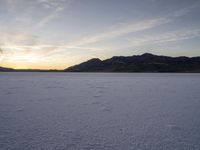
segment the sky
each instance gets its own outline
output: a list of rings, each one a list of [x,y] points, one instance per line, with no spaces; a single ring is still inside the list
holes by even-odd
[[[159,55],[176,56],[200,56],[200,0],[0,0],[0,66],[21,69],[63,69],[82,62],[92,58],[106,59],[113,56],[126,56],[139,55],[145,53],[151,53]]]

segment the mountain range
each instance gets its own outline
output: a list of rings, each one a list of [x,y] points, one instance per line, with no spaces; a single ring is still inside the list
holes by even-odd
[[[65,69],[66,72],[200,72],[200,57],[184,57],[186,56],[177,57],[161,56],[155,55],[148,53],[146,53],[141,55],[127,56],[128,57],[122,56],[115,56],[109,59],[103,60],[103,61],[97,58],[92,59],[77,65]]]
[[[24,69],[19,69],[21,70],[16,69],[0,67],[0,71],[8,72],[15,71],[36,72],[196,72],[200,73],[200,57],[190,57],[182,56],[178,57],[160,56],[148,53],[146,53],[141,55],[125,56],[115,56],[111,58],[105,60],[101,60],[98,58],[94,58],[87,61],[74,66],[69,67],[63,70],[54,70]]]

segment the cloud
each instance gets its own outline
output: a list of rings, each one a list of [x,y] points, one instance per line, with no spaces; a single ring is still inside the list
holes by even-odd
[[[2,46],[9,45],[33,45],[38,44],[39,40],[39,37],[32,35],[27,34],[15,31],[0,31],[0,40],[1,44],[0,45],[4,45]]]
[[[185,15],[192,11],[193,8],[198,7],[198,5],[192,5],[187,7],[186,7],[166,15],[162,17],[158,18],[151,19],[138,22],[129,23],[125,24],[126,23],[119,23],[119,25],[112,27],[110,27],[110,30],[105,31],[101,33],[95,34],[97,35],[86,36],[66,44],[58,46],[54,45],[45,45],[51,49],[49,53],[56,53],[65,51],[68,49],[73,49],[92,50],[96,51],[103,50],[99,48],[95,48],[85,47],[85,45],[86,45],[103,41],[123,36],[131,33],[138,32],[154,28],[161,25],[166,24],[171,22],[178,17],[184,16]],[[136,39],[133,43],[132,39],[131,46],[135,45],[148,44],[148,42],[156,42],[154,43],[163,42],[167,42],[180,40],[187,39],[191,38],[195,36],[198,36],[198,30],[190,30],[187,32],[183,32],[186,30],[173,33],[171,32],[166,34],[155,38],[154,36],[150,37],[149,36],[143,37],[141,38],[143,39]]]
[[[197,1],[191,4],[191,5],[176,11],[173,13],[173,17],[180,17],[185,15],[191,12],[193,9],[198,8],[200,7],[200,1]]]
[[[3,51],[0,47],[0,54],[3,54]]]
[[[1,44],[0,45],[1,51],[0,49],[0,54],[3,52],[3,55],[4,59],[10,58],[10,61],[12,57],[20,56],[27,57],[34,55],[32,56],[45,56],[44,52],[47,51],[47,48],[41,46],[41,44],[45,45],[46,42],[41,40],[37,36],[29,35],[23,33],[17,32],[0,32],[1,35],[0,40]],[[2,50],[3,48],[3,51]]]
[[[0,51],[0,55],[2,51],[2,49],[4,50],[4,54],[5,58],[13,56],[18,56],[23,55],[23,57],[28,57],[32,55],[45,58],[54,56],[54,54],[63,53],[61,54],[65,53],[66,54],[70,52],[74,52],[74,50],[78,51],[82,50],[87,51],[98,51],[103,49],[87,47],[72,46],[59,44],[53,44],[41,39],[40,37],[23,33],[19,32],[15,32],[9,31],[11,32],[1,31],[0,34],[0,47],[2,48]]]
[[[69,45],[74,46],[79,46],[87,44],[95,43],[101,41],[107,40],[118,37],[125,35],[130,33],[137,32],[153,28],[162,24],[168,23],[169,21],[169,19],[165,18],[158,18],[156,19],[152,19],[143,21],[136,23],[131,23],[124,25],[112,28],[112,30],[106,31],[102,33],[95,35],[87,37],[87,36],[73,42],[69,43]]]
[[[50,8],[54,10],[49,14],[40,20],[36,25],[36,29],[44,27],[44,26],[56,17],[57,17],[58,14],[65,9],[71,5],[75,0],[38,0],[38,3],[42,5],[42,6],[46,8]]]
[[[199,37],[200,37],[200,29],[184,29],[177,31],[162,33],[161,33],[158,35],[147,35],[135,38],[129,39],[130,43],[131,41],[131,46],[129,47],[135,47],[147,45],[152,44],[160,44],[168,42],[173,42],[183,40]]]
[[[60,8],[58,8],[49,15],[45,16],[42,20],[39,20],[41,21],[37,23],[36,28],[41,28],[45,26],[45,25],[56,17],[58,13],[62,11],[64,8],[58,7]]]
[[[46,8],[50,8],[58,5],[58,3],[56,1],[52,0],[37,0],[38,3],[42,5],[42,6]]]
[[[66,2],[66,0],[38,0],[36,1],[44,7],[47,8],[52,8],[59,7],[62,5],[60,4]]]
[[[114,27],[111,27],[111,30],[108,30],[95,35],[88,36],[84,36],[84,37],[74,41],[73,41],[67,44],[70,46],[81,46],[89,44],[107,40],[115,38],[126,35],[131,33],[138,32],[154,28],[161,25],[169,23],[176,19],[176,18],[181,17],[189,13],[195,8],[199,7],[200,5],[200,3],[195,3],[190,6],[186,7],[170,13],[165,16],[160,17],[152,19],[149,19],[138,22],[131,22],[126,24],[122,23],[119,23],[119,25]],[[124,25],[121,25],[122,24]]]
[[[81,53],[88,53],[87,56],[93,52],[99,51],[101,52],[102,50],[106,53],[105,49],[95,47],[91,47],[90,44],[113,39],[127,35],[131,33],[141,32],[147,30],[172,22],[172,21],[189,13],[195,8],[200,5],[193,5],[187,7],[165,15],[157,18],[153,18],[145,20],[141,20],[140,22],[131,22],[125,23],[121,22],[114,26],[109,27],[105,29],[101,32],[93,35],[87,35],[73,41],[59,45],[49,43],[40,39],[38,37],[21,33],[9,33],[1,34],[0,41],[1,42],[0,46],[4,51],[4,58],[14,59],[20,61],[28,61],[31,57],[38,58],[34,60],[39,62],[45,59],[53,58],[58,54],[61,59],[63,54],[72,56],[72,54],[75,55],[78,53],[82,55]],[[185,29],[187,30],[182,30],[156,35],[142,35],[142,36],[129,39],[130,43],[129,47],[137,46],[141,46],[154,43],[155,44],[176,41],[200,36],[200,32],[199,29]],[[37,0],[37,4],[39,4],[43,9],[47,9],[43,13],[51,12],[44,17],[37,23],[35,28],[38,29],[42,28],[58,16],[60,13],[74,2],[73,0]],[[123,47],[127,46],[126,44],[121,46]],[[0,54],[3,52],[0,48]],[[9,1],[14,2],[14,0]]]
[[[2,48],[0,48],[0,61],[4,60],[3,59],[3,54],[4,52]]]
[[[15,11],[16,5],[16,0],[6,0],[7,5],[9,10],[13,12]]]

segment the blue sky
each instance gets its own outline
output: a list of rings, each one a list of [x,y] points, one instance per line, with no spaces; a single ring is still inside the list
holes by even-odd
[[[200,0],[0,0],[0,66],[20,68],[62,69],[94,57],[105,59],[117,55],[135,55],[145,53],[152,53],[162,55],[178,56],[182,55],[191,56],[200,56]]]

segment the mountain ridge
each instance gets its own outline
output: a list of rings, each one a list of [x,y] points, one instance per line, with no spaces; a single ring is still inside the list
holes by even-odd
[[[12,71],[15,70],[11,68],[1,67],[0,65],[0,71]]]
[[[149,53],[145,53],[141,55],[125,56],[114,56],[108,59],[103,60],[97,59],[99,58],[94,58],[82,63],[67,68],[63,71],[70,72],[200,72],[200,57],[188,57],[184,56],[174,57],[160,55],[156,55]]]

